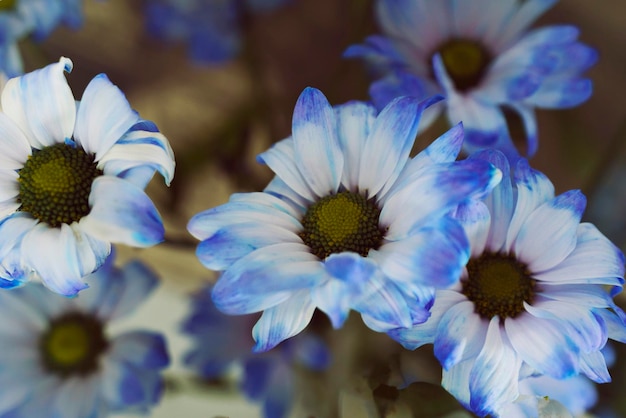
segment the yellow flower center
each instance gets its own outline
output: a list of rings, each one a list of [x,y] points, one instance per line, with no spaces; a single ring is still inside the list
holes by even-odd
[[[64,377],[74,374],[86,375],[97,369],[99,356],[106,350],[108,344],[103,332],[102,325],[96,318],[79,313],[69,313],[53,321],[46,333],[42,335],[40,343],[41,358],[44,366],[48,371],[59,374]]]
[[[96,166],[93,155],[88,155],[84,150],[65,144],[56,144],[40,150],[35,150],[18,174],[20,211],[27,212],[37,219],[48,224],[53,227],[58,227],[63,223],[70,224],[88,214],[90,210],[88,202],[93,180],[102,173]]]
[[[0,0],[0,11],[6,11],[13,10],[15,9],[16,1],[18,0]]]
[[[461,39],[453,39],[448,41],[438,49],[447,72],[458,91],[466,91],[478,85],[483,77],[490,60],[488,52],[478,43],[474,41]]]
[[[380,210],[373,201],[369,201],[362,195],[349,192],[341,192],[336,194],[324,197],[309,207],[302,221],[304,229],[299,235],[305,243],[311,248],[311,252],[323,260],[331,254],[349,251],[358,253],[366,257],[370,249],[376,249],[381,245],[384,235],[384,228],[379,227],[379,220]]]
[[[474,303],[475,311],[483,317],[489,319],[497,315],[502,319],[509,317],[514,318],[524,310],[523,302],[531,303],[533,299],[536,280],[532,278],[525,264],[518,261],[515,257],[508,255],[486,253],[477,258],[473,258],[467,263],[468,278],[462,281],[462,292]]]

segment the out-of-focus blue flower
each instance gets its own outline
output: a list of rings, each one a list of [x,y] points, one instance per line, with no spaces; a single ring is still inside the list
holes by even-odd
[[[538,144],[535,108],[565,108],[575,106],[588,99],[592,91],[591,81],[582,77],[582,73],[596,62],[597,54],[595,50],[577,41],[579,31],[575,26],[555,25],[529,31],[528,26],[557,0],[500,1],[484,0],[378,0],[377,5],[377,16],[384,35],[368,37],[364,44],[351,46],[344,55],[348,57],[363,57],[381,77],[370,86],[370,94],[379,108],[398,95],[413,95],[424,98],[438,92],[446,97],[445,111],[451,124],[462,121],[466,129],[465,150],[469,152],[488,147],[500,149],[513,161],[520,154],[511,141],[503,109],[508,109],[517,113],[523,122],[527,138],[526,155],[533,156]],[[427,116],[432,120],[439,111],[433,111]]]
[[[625,256],[590,223],[579,223],[587,201],[579,190],[571,190],[555,197],[553,184],[541,173],[531,169],[525,159],[520,159],[511,180],[507,158],[498,151],[488,150],[477,153],[472,159],[488,160],[505,173],[503,180],[484,200],[462,205],[454,214],[463,224],[470,241],[471,257],[458,284],[449,289],[437,291],[431,317],[424,323],[409,329],[394,330],[389,334],[411,350],[427,343],[434,343],[434,353],[444,367],[442,385],[477,415],[498,415],[503,407],[516,400],[519,394],[518,381],[527,376],[545,375],[555,379],[566,379],[582,373],[599,384],[611,380],[601,351],[609,338],[626,341],[625,314],[613,302],[612,297],[622,289]],[[603,285],[614,286],[609,293]]]
[[[235,57],[241,48],[242,39],[241,30],[242,21],[247,13],[268,12],[292,0],[146,0],[145,5],[146,23],[147,31],[152,35],[162,40],[186,42],[189,46],[189,54],[194,61],[218,65]]]
[[[31,35],[35,41],[40,41],[46,38],[59,24],[64,24],[76,30],[82,23],[83,19],[82,0],[1,0],[0,5],[0,59],[0,70],[4,72],[10,77],[14,77],[23,74],[23,66],[21,57],[17,48],[17,41]]]
[[[228,203],[198,214],[189,221],[188,230],[201,241],[196,252],[200,261],[210,269],[224,271],[213,289],[213,297],[217,307],[225,313],[242,314],[264,311],[253,331],[257,351],[264,351],[305,329],[317,307],[326,313],[335,328],[341,327],[351,308],[360,312],[368,326],[378,331],[426,321],[435,288],[447,287],[456,282],[469,255],[467,242],[461,226],[446,214],[463,200],[490,190],[501,175],[491,164],[477,160],[454,162],[462,143],[462,127],[456,126],[411,161],[408,156],[414,142],[420,115],[436,98],[421,102],[413,98],[401,98],[392,102],[377,117],[374,107],[361,102],[352,102],[333,109],[319,90],[308,88],[301,94],[294,111],[292,135],[259,156],[277,175],[262,193],[234,194]]]
[[[87,287],[81,278],[100,267],[109,254],[112,242],[141,247],[151,246],[163,240],[164,230],[160,216],[144,189],[156,171],[161,173],[169,185],[174,169],[173,154],[168,142],[152,122],[143,120],[131,108],[122,92],[103,74],[96,76],[88,85],[78,105],[63,74],[72,70],[72,61],[62,57],[59,62],[8,81],[2,91],[0,121],[0,287],[8,288],[20,285],[34,275],[39,276],[47,287],[56,292],[70,296]]]
[[[214,305],[211,299],[211,287],[203,288],[193,296],[190,316],[184,322],[183,331],[192,337],[195,346],[185,355],[184,362],[201,376],[210,379],[223,376],[234,363],[243,364],[243,373],[241,388],[246,397],[263,404],[263,415],[267,418],[282,418],[287,416],[292,407],[297,394],[296,390],[297,382],[294,373],[294,367],[303,366],[311,370],[320,371],[326,369],[330,364],[330,354],[324,343],[318,338],[311,334],[304,333],[285,341],[272,351],[256,354],[251,351],[254,345],[250,332],[259,315],[232,316],[221,313]]]
[[[72,299],[53,294],[37,283],[9,291],[0,292],[0,314],[7,319],[0,328],[0,342],[4,348],[0,363],[0,382],[4,383],[0,397],[0,415],[4,417],[61,417],[65,418],[104,417],[114,412],[146,413],[160,398],[163,387],[160,371],[169,364],[164,338],[160,334],[143,330],[131,331],[112,337],[107,334],[107,324],[132,312],[152,291],[158,282],[154,274],[139,262],[132,262],[120,269],[113,266],[111,259],[97,272],[87,277],[91,288]]]

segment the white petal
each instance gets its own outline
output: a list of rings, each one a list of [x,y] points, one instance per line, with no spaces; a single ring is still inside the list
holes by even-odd
[[[85,90],[78,108],[74,138],[88,153],[94,154],[97,162],[111,147],[138,119],[137,113],[131,109],[124,95],[116,86],[111,83],[106,75],[100,74],[91,80]]]
[[[3,113],[0,113],[0,168],[5,169],[14,170],[21,169],[28,158],[31,154],[31,147],[26,137],[16,124]]]
[[[59,62],[8,81],[2,93],[1,101],[3,110],[10,118],[14,120],[26,135],[32,146],[39,149],[57,143],[63,143],[66,138],[71,138],[76,116],[76,106],[74,98],[64,75],[64,71],[70,72],[73,64],[68,58],[62,57]]]

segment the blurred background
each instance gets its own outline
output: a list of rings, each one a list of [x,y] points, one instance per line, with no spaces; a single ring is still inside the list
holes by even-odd
[[[118,85],[143,118],[153,120],[170,141],[177,159],[176,175],[169,190],[157,180],[147,189],[165,219],[167,242],[145,251],[118,247],[119,263],[136,256],[146,261],[162,277],[163,286],[134,316],[117,328],[146,327],[166,333],[174,364],[166,372],[169,387],[160,405],[152,411],[152,417],[259,417],[259,406],[246,401],[232,386],[222,385],[209,388],[190,383],[191,372],[182,367],[179,357],[189,346],[189,341],[179,334],[179,324],[188,311],[187,294],[216,278],[194,257],[195,241],[184,229],[191,215],[225,202],[232,192],[261,190],[271,178],[269,170],[255,163],[255,155],[289,134],[294,103],[304,87],[313,86],[323,91],[333,105],[352,100],[366,100],[369,81],[362,62],[340,58],[346,47],[376,32],[370,0],[296,0],[274,11],[251,15],[242,30],[245,45],[241,54],[227,63],[211,66],[191,61],[184,44],[164,43],[146,33],[142,0],[84,1],[85,22],[77,31],[60,26],[41,44],[25,39],[20,45],[27,72],[67,56],[74,61],[74,71],[67,77],[77,99],[93,75],[103,72]],[[594,94],[588,102],[572,110],[538,111],[540,139],[538,152],[530,163],[550,177],[559,193],[571,189],[583,189],[589,200],[586,219],[593,222],[623,250],[626,245],[626,50],[626,3],[622,0],[563,0],[541,17],[536,26],[552,23],[570,23],[580,27],[582,41],[598,49],[601,60],[587,73],[594,83]],[[604,399],[613,402],[623,398],[626,376],[622,348],[617,346],[618,362],[611,370],[615,382],[599,388]],[[445,122],[436,123],[419,138],[416,152],[446,130]],[[626,416],[626,405],[617,406],[618,416]]]

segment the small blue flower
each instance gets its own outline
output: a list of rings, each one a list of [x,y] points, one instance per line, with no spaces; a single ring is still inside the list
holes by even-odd
[[[169,363],[164,337],[160,334],[142,330],[129,331],[113,337],[106,332],[108,323],[129,314],[150,294],[157,284],[155,275],[140,262],[131,262],[121,269],[114,268],[112,258],[98,271],[86,278],[91,288],[72,299],[52,294],[39,283],[0,293],[0,316],[11,319],[4,322],[0,329],[0,343],[4,348],[0,363],[0,382],[4,383],[0,397],[0,415],[4,417],[42,417],[65,418],[104,417],[115,412],[147,413],[159,400],[164,386],[160,374]]]
[[[297,101],[293,117],[292,137],[280,142],[257,157],[277,174],[263,193],[234,194],[228,203],[195,215],[188,224],[189,231],[201,241],[196,254],[206,267],[223,272],[212,291],[217,308],[228,314],[264,313],[253,330],[257,351],[267,350],[305,328],[317,307],[326,313],[335,328],[341,327],[351,309],[361,312],[368,325],[377,331],[423,322],[428,316],[434,288],[448,286],[456,282],[469,255],[466,238],[459,224],[446,214],[462,201],[490,190],[500,178],[500,173],[491,164],[477,160],[454,162],[462,143],[462,127],[455,127],[412,160],[407,157],[413,145],[421,111],[438,98],[420,102],[413,98],[401,98],[392,102],[377,117],[374,107],[361,102],[352,102],[333,109],[319,89],[306,88]]]
[[[59,24],[64,24],[73,29],[77,29],[83,22],[82,0],[1,0],[0,5],[0,59],[0,70],[4,72],[10,77],[14,77],[23,74],[23,63],[17,47],[17,42],[23,38],[30,36],[36,41],[43,41]]]
[[[368,37],[364,44],[351,46],[345,53],[345,57],[363,57],[380,78],[370,86],[370,95],[380,108],[399,94],[427,97],[437,92],[446,96],[445,112],[450,123],[462,121],[466,129],[465,150],[469,152],[484,148],[498,148],[514,161],[521,154],[512,143],[503,111],[508,109],[518,114],[525,128],[527,138],[526,155],[531,156],[535,153],[538,143],[535,108],[565,108],[575,106],[588,99],[592,91],[591,81],[580,75],[597,61],[597,51],[577,41],[579,30],[573,26],[556,25],[528,31],[529,25],[556,2],[555,0],[502,1],[482,0],[378,0],[377,15],[383,34]],[[433,120],[442,107],[432,111],[428,118]]]
[[[78,106],[63,74],[72,70],[72,61],[63,57],[57,63],[8,81],[2,91],[0,121],[0,287],[14,287],[22,284],[34,275],[40,277],[48,288],[63,295],[70,296],[87,287],[81,278],[100,267],[109,254],[112,242],[141,247],[151,246],[163,240],[164,230],[160,216],[144,189],[156,171],[160,172],[169,185],[174,169],[173,154],[168,142],[152,122],[143,120],[131,108],[122,92],[103,74],[96,76],[88,85]]]
[[[211,299],[211,287],[206,287],[193,295],[190,315],[183,324],[183,331],[191,336],[195,346],[185,355],[184,362],[204,378],[211,379],[225,375],[231,365],[241,363],[243,367],[241,389],[248,398],[263,404],[263,417],[268,418],[283,418],[288,416],[296,396],[295,390],[296,378],[294,371],[294,366],[302,366],[315,371],[322,371],[330,365],[330,353],[324,343],[318,338],[311,334],[304,333],[285,341],[273,350],[265,353],[252,353],[254,342],[249,334],[259,315],[232,316],[221,313],[214,305]]]
[[[185,42],[189,45],[189,54],[193,60],[203,63],[220,64],[232,59],[236,56],[241,48],[241,20],[246,13],[268,12],[292,0],[210,0],[147,0],[145,5],[146,23],[147,30],[151,35],[163,40]]]
[[[516,400],[519,394],[518,381],[524,377],[542,375],[565,380],[581,373],[598,383],[611,381],[602,352],[608,338],[626,342],[625,315],[611,298],[622,289],[624,270],[624,255],[590,223],[579,223],[587,200],[579,190],[571,190],[555,197],[553,184],[541,173],[531,169],[525,159],[518,160],[513,180],[509,175],[507,158],[499,151],[485,150],[470,158],[490,161],[505,174],[500,184],[483,200],[460,205],[455,215],[463,224],[470,241],[471,257],[462,274],[461,281],[449,289],[437,291],[431,317],[424,323],[411,328],[393,330],[389,334],[410,350],[428,343],[434,344],[434,352],[444,368],[442,385],[461,402],[478,415],[498,415],[504,406]],[[604,289],[604,285],[613,286],[611,293]]]

